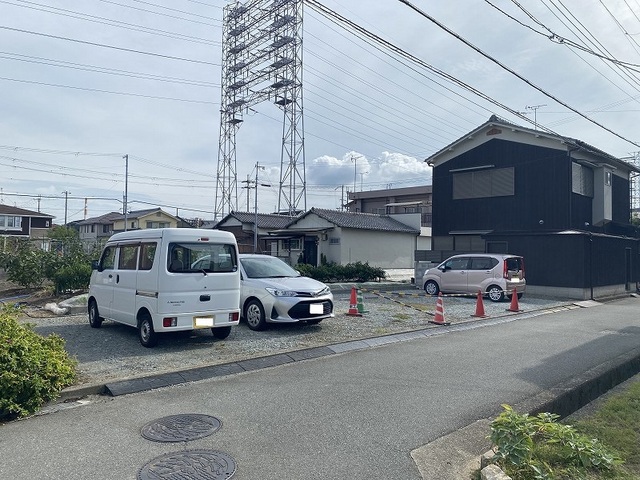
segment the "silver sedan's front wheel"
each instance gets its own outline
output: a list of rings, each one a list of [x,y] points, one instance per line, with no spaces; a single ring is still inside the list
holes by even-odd
[[[254,299],[248,302],[245,308],[245,319],[249,328],[257,331],[264,330],[266,326],[266,322],[264,309],[262,305],[259,301]]]

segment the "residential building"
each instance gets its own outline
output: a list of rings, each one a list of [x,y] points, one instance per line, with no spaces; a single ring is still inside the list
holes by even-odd
[[[11,237],[20,238],[37,239],[41,241],[41,247],[47,249],[49,245],[48,233],[53,225],[54,216],[42,213],[11,206],[0,204],[0,235],[6,238]]]
[[[344,212],[326,209],[312,208],[305,213],[292,219],[285,229],[271,231],[265,241],[270,248],[270,254],[284,258],[289,264],[304,263],[318,266],[323,260],[343,265],[360,261],[374,266],[387,269],[402,269],[413,268],[417,239],[420,233],[420,214],[381,215],[375,214]]]
[[[370,213],[384,215],[392,214],[421,213],[421,233],[418,239],[418,250],[431,250],[432,204],[432,185],[426,185],[408,187],[352,192],[348,194],[349,199],[348,208],[350,212]]]
[[[87,251],[102,246],[113,233],[114,221],[123,215],[118,212],[111,212],[97,217],[93,217],[69,223],[68,226],[75,228],[79,234],[79,238]]]
[[[269,231],[284,229],[291,222],[292,218],[288,216],[273,214],[266,214],[246,212],[231,212],[211,228],[214,228],[231,232],[235,235],[240,253],[271,253],[271,245],[267,245],[264,239],[267,235]],[[258,227],[257,234],[255,229],[256,219]],[[258,247],[254,249],[254,244]]]
[[[471,252],[512,253],[525,256],[527,291],[581,298],[609,295],[636,289],[640,273],[638,229],[630,224],[630,176],[640,172],[636,167],[612,156],[582,141],[535,129],[522,127],[493,116],[488,121],[425,160],[433,167],[433,252],[421,252],[419,259],[438,261],[454,253]]]
[[[159,228],[177,228],[179,222],[178,218],[165,212],[160,208],[148,209],[128,212],[126,218],[124,214],[120,214],[118,218],[114,218],[113,231],[115,233],[125,231],[125,219],[127,224],[126,230],[148,229]]]

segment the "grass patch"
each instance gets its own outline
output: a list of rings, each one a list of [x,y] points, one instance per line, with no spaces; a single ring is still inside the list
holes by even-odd
[[[395,314],[394,316],[393,314],[393,318],[392,322],[400,323],[404,323],[407,320],[411,318],[412,317],[406,314]]]
[[[575,428],[586,435],[597,438],[605,444],[616,450],[620,456],[625,462],[618,477],[591,477],[595,479],[604,478],[631,479],[640,479],[640,382],[636,382],[623,392],[615,395],[605,401],[594,414],[584,419],[579,420],[574,423]]]

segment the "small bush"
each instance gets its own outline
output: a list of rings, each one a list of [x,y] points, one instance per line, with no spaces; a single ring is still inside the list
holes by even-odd
[[[326,283],[337,282],[357,282],[380,281],[386,277],[386,273],[382,268],[376,267],[371,267],[368,263],[356,262],[343,265],[339,265],[335,263],[326,263],[316,267],[306,264],[299,264],[295,267],[301,274]]]
[[[72,384],[76,377],[76,360],[71,358],[65,350],[65,342],[61,337],[54,335],[44,337],[36,333],[30,325],[22,325],[17,322],[18,309],[5,306],[0,312],[0,417],[17,416],[21,417],[34,413],[46,402],[56,398],[63,388]]]
[[[56,294],[57,294],[67,291],[86,288],[89,284],[92,271],[90,265],[86,263],[75,263],[66,265],[57,270],[52,276]]]
[[[490,438],[496,446],[496,462],[505,472],[515,480],[532,480],[577,479],[586,478],[587,472],[598,471],[611,471],[622,462],[616,455],[597,440],[578,433],[573,426],[557,423],[559,416],[551,413],[541,413],[535,416],[517,413],[508,405],[503,405],[504,411],[492,422]]]

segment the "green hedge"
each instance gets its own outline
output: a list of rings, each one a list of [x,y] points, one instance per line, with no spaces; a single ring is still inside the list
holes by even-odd
[[[77,361],[69,356],[65,349],[65,341],[56,334],[44,337],[36,333],[31,325],[20,324],[17,320],[18,310],[10,307],[4,307],[0,312],[0,417],[26,416],[35,412],[46,402],[56,398],[61,390],[75,381]]]
[[[368,263],[356,262],[343,265],[332,263],[323,264],[317,267],[307,264],[297,264],[295,268],[303,275],[307,276],[326,283],[339,282],[360,282],[379,281],[386,278],[386,273],[382,268],[370,266]]]

